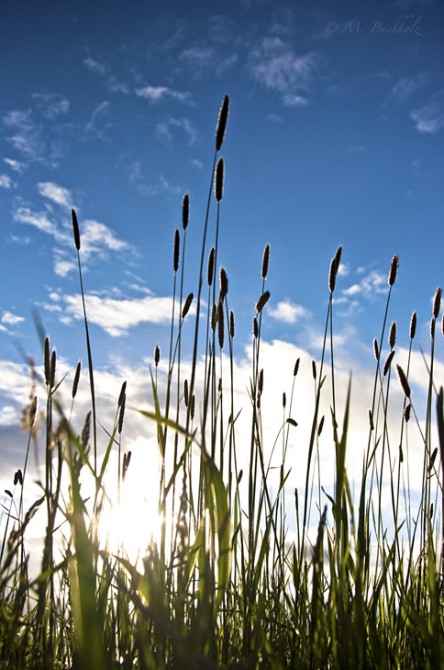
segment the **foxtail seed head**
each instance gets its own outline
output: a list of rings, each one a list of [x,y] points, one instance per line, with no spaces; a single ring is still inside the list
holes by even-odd
[[[392,322],[390,329],[389,334],[388,342],[391,349],[395,346],[396,340],[396,322]]]
[[[403,370],[399,364],[395,367],[397,368],[397,372],[400,383],[405,396],[410,399],[411,395],[411,390],[406,376]]]
[[[51,373],[51,365],[50,344],[49,337],[45,337],[44,344],[44,365],[45,381],[47,385],[50,385]]]
[[[215,197],[217,202],[220,202],[223,196],[224,176],[224,159],[221,157],[218,161],[216,166],[215,185]]]
[[[226,271],[224,267],[220,267],[220,297],[222,301],[223,301],[226,296],[228,292],[228,280]]]
[[[374,338],[373,342],[373,346],[374,354],[376,361],[379,361],[380,356],[378,343],[376,338]]]
[[[441,304],[442,289],[441,288],[437,288],[435,294],[433,304],[433,308],[432,313],[434,318],[437,319],[439,316]]]
[[[189,195],[185,194],[183,198],[182,205],[182,226],[184,231],[185,231],[188,225],[189,221],[189,212],[190,204]]]
[[[126,395],[126,393],[127,381],[124,381],[122,385],[118,401],[118,405],[120,408],[125,401]]]
[[[270,296],[270,293],[267,289],[261,296],[258,301],[256,305],[256,312],[259,314],[263,309],[269,300]]]
[[[157,369],[160,359],[160,349],[159,345],[156,345],[154,352],[154,360],[155,366]]]
[[[74,399],[77,393],[80,378],[81,368],[81,361],[79,361],[76,368],[73,384],[72,389],[72,398]]]
[[[174,237],[173,254],[173,270],[176,275],[179,266],[180,246],[180,236],[178,228],[177,230],[176,228]]]
[[[391,288],[393,286],[396,280],[397,271],[399,266],[399,257],[398,255],[394,255],[391,262],[388,279],[388,284]]]
[[[234,314],[233,310],[230,310],[229,317],[229,335],[231,339],[233,339],[235,334],[235,325]]]
[[[253,319],[253,335],[255,339],[257,339],[259,334],[259,330],[257,318],[255,316]]]
[[[415,336],[416,332],[417,320],[417,316],[416,312],[413,312],[412,315],[410,323],[409,334],[410,340],[413,340]]]
[[[184,319],[188,313],[195,295],[191,292],[187,297],[184,304],[182,312],[182,319]]]
[[[220,349],[223,349],[224,343],[224,317],[223,302],[220,300],[218,303],[218,335],[219,345]]]
[[[383,367],[383,376],[386,376],[390,368],[391,364],[392,361],[395,354],[395,352],[392,348],[392,350],[387,357]]]
[[[212,284],[214,279],[215,253],[215,249],[214,246],[213,246],[210,251],[208,259],[207,272],[207,283],[210,288]]]
[[[76,250],[79,251],[81,246],[80,237],[79,226],[76,213],[74,209],[71,210],[72,218],[73,232]]]
[[[267,277],[269,264],[270,250],[270,246],[271,245],[267,244],[264,249],[262,261],[261,275],[264,280]]]
[[[298,358],[295,363],[293,371],[293,375],[295,378],[298,373],[300,362],[300,358]]]
[[[226,130],[228,116],[229,110],[229,96],[225,95],[222,103],[220,108],[216,130],[216,136],[215,147],[217,152],[219,151],[222,145],[224,138]]]
[[[328,283],[330,292],[333,293],[335,289],[336,281],[336,277],[339,269],[342,252],[342,246],[339,246],[334,257],[333,258],[330,265],[329,278]]]

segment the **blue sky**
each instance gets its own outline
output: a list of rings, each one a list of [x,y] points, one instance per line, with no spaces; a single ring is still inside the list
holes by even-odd
[[[241,367],[251,338],[251,321],[261,288],[260,267],[264,244],[272,245],[268,285],[271,295],[262,332],[271,352],[317,356],[328,301],[327,280],[330,260],[339,244],[343,244],[343,263],[336,290],[335,329],[345,370],[353,361],[364,373],[372,364],[372,340],[379,335],[387,289],[387,276],[392,254],[399,254],[400,265],[390,318],[398,322],[399,347],[406,347],[411,312],[418,312],[418,345],[427,349],[432,297],[443,278],[444,11],[439,0],[398,0],[373,2],[285,2],[266,0],[131,2],[17,2],[3,0],[0,10],[0,81],[0,241],[2,247],[0,321],[0,419],[2,460],[20,467],[21,457],[11,457],[12,444],[23,439],[14,432],[30,386],[19,348],[41,360],[41,351],[32,316],[36,309],[67,371],[81,358],[86,366],[70,208],[75,207],[79,218],[94,358],[98,372],[117,393],[124,374],[136,376],[134,402],[143,401],[149,391],[147,365],[158,342],[166,352],[172,289],[172,242],[175,227],[180,227],[182,194],[190,193],[191,211],[187,245],[186,292],[195,291],[203,221],[213,155],[216,118],[224,94],[230,94],[231,108],[223,152],[227,172],[221,214],[220,263],[226,267],[230,284],[229,302],[237,317],[236,355]],[[286,373],[273,368],[272,384],[287,384]]]

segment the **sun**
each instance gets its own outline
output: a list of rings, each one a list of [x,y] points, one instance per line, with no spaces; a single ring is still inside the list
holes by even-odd
[[[106,494],[106,501],[101,512],[98,524],[100,543],[110,554],[119,554],[135,563],[146,554],[147,548],[151,542],[157,543],[160,537],[162,522],[159,515],[158,504],[159,479],[154,477],[154,471],[141,466],[141,459],[134,458],[132,454],[130,465],[126,472],[125,478],[118,487],[117,476],[109,476],[104,483]],[[110,459],[110,472],[117,471],[117,458],[112,464]]]

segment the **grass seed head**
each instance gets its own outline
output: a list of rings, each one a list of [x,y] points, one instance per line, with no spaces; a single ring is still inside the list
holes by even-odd
[[[391,349],[393,349],[395,345],[396,341],[396,322],[392,322],[389,333],[388,342]]]
[[[188,313],[189,311],[194,298],[194,295],[191,291],[187,297],[184,304],[182,312],[182,319],[184,319]]]
[[[399,257],[398,255],[394,255],[391,262],[388,279],[388,284],[391,288],[393,286],[396,280],[397,272],[399,265]]]
[[[410,323],[409,334],[410,340],[413,340],[415,336],[416,332],[417,322],[417,316],[416,312],[413,312],[412,315]]]
[[[215,247],[213,246],[210,251],[208,259],[207,272],[207,283],[210,288],[212,284],[214,279],[215,261]]]
[[[74,399],[77,393],[80,378],[81,368],[81,361],[79,361],[77,365],[72,388],[72,398]]]
[[[391,364],[392,361],[395,354],[395,352],[392,348],[392,350],[387,357],[383,367],[383,376],[386,376],[390,368]]]
[[[215,187],[215,197],[217,202],[220,202],[223,196],[224,178],[224,159],[221,157],[218,161],[216,166]]]
[[[160,359],[160,349],[159,345],[156,345],[154,352],[154,360],[155,366],[157,369]]]
[[[259,315],[269,300],[270,298],[270,293],[267,289],[260,297],[256,305],[256,311]]]
[[[342,246],[339,246],[337,250],[335,255],[331,261],[329,275],[328,283],[330,292],[333,293],[335,289],[336,281],[337,274],[339,269],[342,252]]]
[[[182,201],[182,225],[184,232],[188,226],[189,220],[189,216],[190,204],[189,195],[185,194]]]
[[[253,335],[255,339],[257,339],[259,334],[259,330],[257,318],[255,316],[253,319]]]
[[[54,388],[55,384],[56,363],[56,357],[57,359],[56,352],[55,348],[52,352],[51,357],[51,361],[50,382],[50,388]]]
[[[316,363],[313,359],[312,361],[312,372],[313,378],[316,382],[317,374],[317,370]]]
[[[49,337],[45,337],[44,344],[44,367],[45,381],[47,385],[50,385],[51,371],[50,348],[50,344]]]
[[[295,363],[293,371],[293,376],[296,377],[298,373],[300,362],[300,358],[298,358]]]
[[[432,313],[434,318],[437,319],[439,316],[441,304],[442,289],[441,288],[437,288],[435,292],[435,296],[434,297]]]
[[[173,254],[173,267],[174,273],[178,273],[177,272],[179,266],[180,246],[180,236],[178,228],[177,230],[176,228],[174,237]]]
[[[226,296],[228,292],[228,280],[226,271],[224,267],[220,267],[220,297],[222,301],[223,301]]]
[[[74,209],[71,210],[72,219],[73,231],[75,246],[77,251],[79,251],[81,247],[80,236],[79,226],[77,217],[76,213]]]
[[[125,402],[126,394],[127,381],[124,381],[122,385],[118,401],[118,407],[121,407],[124,402]]]
[[[376,338],[374,338],[373,343],[373,348],[374,354],[376,361],[379,361],[380,355],[378,343]]]
[[[411,395],[411,390],[406,376],[403,370],[400,365],[397,365],[397,372],[400,383],[405,396],[410,399]]]
[[[235,334],[235,323],[234,314],[233,310],[230,310],[229,317],[229,335],[231,339],[233,339]]]
[[[220,300],[218,303],[218,337],[220,349],[223,349],[224,343],[224,317],[223,302]]]
[[[216,130],[216,138],[215,147],[217,152],[220,150],[223,142],[226,130],[228,116],[229,110],[229,96],[225,95],[222,103],[220,108]]]
[[[270,251],[270,246],[271,245],[267,244],[264,249],[262,260],[261,275],[264,280],[267,277],[269,265]]]
[[[123,397],[122,401],[120,405],[118,424],[118,431],[119,435],[122,433],[125,410],[126,404],[126,394],[124,394]]]
[[[189,380],[185,379],[184,384],[184,401],[185,407],[188,407],[189,401],[189,390],[188,381]]]

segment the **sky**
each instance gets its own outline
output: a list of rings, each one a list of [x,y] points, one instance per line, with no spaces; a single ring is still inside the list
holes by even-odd
[[[411,313],[418,313],[416,381],[420,390],[425,376],[420,350],[429,350],[429,327],[434,289],[443,285],[444,7],[438,0],[284,2],[272,0],[182,1],[39,2],[3,0],[0,7],[0,244],[2,249],[0,315],[0,453],[2,489],[9,487],[14,470],[22,465],[26,439],[19,429],[21,411],[32,388],[24,353],[41,365],[42,345],[35,322],[39,321],[57,351],[60,375],[65,370],[70,381],[78,359],[87,367],[75,248],[72,239],[71,208],[77,211],[82,241],[81,255],[95,369],[103,401],[114,402],[125,378],[132,405],[149,407],[149,369],[157,343],[167,353],[173,286],[172,253],[174,231],[181,226],[182,195],[190,195],[190,221],[187,233],[185,292],[196,292],[203,225],[214,152],[214,132],[223,95],[230,96],[230,113],[222,153],[225,165],[218,262],[227,269],[230,301],[236,317],[235,360],[245,390],[251,362],[251,324],[262,285],[260,273],[264,245],[271,245],[270,266],[266,286],[272,296],[264,312],[262,336],[265,380],[271,391],[270,421],[282,392],[290,388],[293,362],[300,355],[305,366],[301,384],[301,404],[312,393],[311,360],[319,358],[327,304],[329,263],[339,244],[343,252],[334,305],[337,363],[345,381],[353,368],[356,405],[365,417],[368,407],[361,394],[372,385],[372,340],[380,334],[387,293],[387,278],[392,255],[399,254],[399,269],[389,319],[397,321],[400,362],[407,346]],[[142,428],[138,418],[126,434],[126,446],[137,452]],[[443,338],[437,344],[437,371],[443,384]],[[208,251],[214,240],[215,202],[210,213]],[[185,354],[189,336],[184,332]]]

